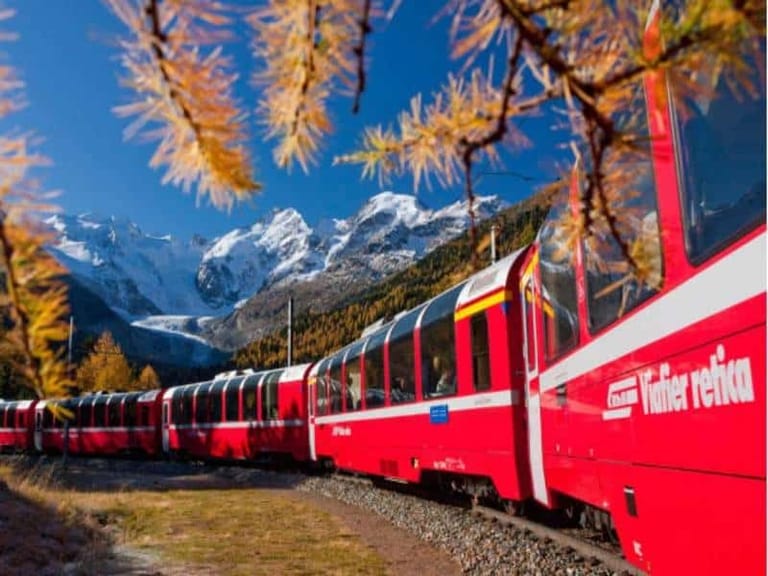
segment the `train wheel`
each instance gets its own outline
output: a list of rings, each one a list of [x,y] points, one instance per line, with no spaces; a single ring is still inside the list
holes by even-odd
[[[563,508],[563,515],[565,519],[566,523],[572,526],[582,526],[583,528],[584,523],[583,512],[582,507],[575,503],[576,502],[572,502]]]
[[[503,506],[504,510],[508,515],[518,517],[524,515],[524,502],[508,499],[503,500]]]

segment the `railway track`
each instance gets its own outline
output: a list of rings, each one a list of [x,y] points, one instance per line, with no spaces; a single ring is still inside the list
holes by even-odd
[[[489,506],[473,503],[469,497],[458,495],[434,492],[417,485],[406,484],[392,480],[372,480],[366,477],[341,473],[336,473],[329,477],[336,481],[372,489],[378,489],[426,500],[438,505],[447,506],[491,526],[502,526],[552,545],[562,550],[566,556],[575,555],[583,559],[582,567],[586,564],[586,573],[608,571],[608,573],[630,576],[647,576],[646,573],[630,564],[622,557],[619,546],[610,542],[600,541],[593,531],[571,526],[557,526],[558,522],[552,514],[538,514],[542,518],[536,520],[512,515]]]
[[[633,576],[648,576],[644,572],[631,565],[622,558],[618,549],[612,552],[604,547],[593,544],[586,539],[569,533],[561,529],[553,528],[544,524],[520,517],[512,516],[503,512],[484,506],[473,506],[473,512],[484,519],[494,522],[498,522],[525,531],[529,531],[540,538],[548,539],[560,546],[571,549],[586,559],[593,559],[616,572]]]

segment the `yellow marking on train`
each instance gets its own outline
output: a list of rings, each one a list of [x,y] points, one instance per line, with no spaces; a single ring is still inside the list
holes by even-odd
[[[538,251],[535,251],[532,256],[530,261],[524,270],[520,284],[521,286],[527,282],[530,276],[532,276],[534,270],[538,263],[539,259],[539,255]]]
[[[483,298],[475,303],[455,312],[454,320],[458,321],[482,311],[495,305],[512,299],[513,297],[511,291],[500,290],[492,294]]]

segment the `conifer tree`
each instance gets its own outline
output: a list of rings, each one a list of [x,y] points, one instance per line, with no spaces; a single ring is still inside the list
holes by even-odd
[[[133,389],[133,377],[131,368],[120,347],[114,340],[110,332],[106,331],[102,333],[96,342],[92,351],[83,361],[76,371],[76,382],[81,391],[85,392],[108,391],[114,392],[127,391]]]
[[[160,380],[155,370],[150,364],[145,365],[140,374],[133,387],[134,390],[152,390],[160,388],[161,386]]]

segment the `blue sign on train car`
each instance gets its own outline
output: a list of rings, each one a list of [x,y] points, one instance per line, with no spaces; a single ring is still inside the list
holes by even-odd
[[[444,424],[448,422],[448,404],[442,405],[436,405],[430,407],[430,424]]]

